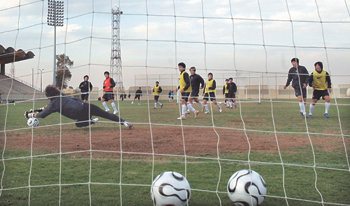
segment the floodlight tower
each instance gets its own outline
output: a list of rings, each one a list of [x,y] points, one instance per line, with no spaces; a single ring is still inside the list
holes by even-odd
[[[124,13],[117,7],[117,8],[112,9],[112,31],[111,52],[110,69],[110,73],[111,77],[115,80],[117,88],[119,89],[123,89],[122,65],[121,58],[120,36],[120,15]]]
[[[54,58],[53,77],[53,85],[56,85],[56,27],[58,26],[62,27],[63,26],[64,16],[64,1],[56,0],[48,0],[48,9],[47,24],[54,27]]]

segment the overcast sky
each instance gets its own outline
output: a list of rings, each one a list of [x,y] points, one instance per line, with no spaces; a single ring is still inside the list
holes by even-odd
[[[257,72],[277,72],[286,73],[290,67],[290,59],[296,55],[311,73],[315,61],[324,61],[325,69],[331,73],[335,84],[350,83],[350,14],[346,7],[346,3],[350,6],[350,0],[230,0],[147,0],[120,0],[120,8],[124,13],[121,17],[121,42],[124,86],[135,86],[135,74],[139,80],[136,84],[145,84],[146,64],[150,81],[160,78],[162,84],[176,84],[177,78],[176,64],[182,61],[189,66],[196,66],[201,75],[211,71],[219,78],[235,75],[234,70],[252,71],[248,73],[239,72],[243,76],[257,76]],[[57,29],[57,54],[66,53],[74,63],[70,85],[76,88],[85,74],[90,74],[93,85],[101,87],[103,79],[103,72],[109,69],[111,49],[111,5],[119,5],[118,1],[65,0],[65,26]],[[34,59],[20,62],[14,64],[15,75],[29,82],[31,81],[31,69],[44,68],[44,85],[52,83],[53,47],[53,28],[46,25],[47,1],[29,0],[0,0],[0,44],[6,47],[10,46],[33,51],[36,55]],[[328,49],[328,67],[320,20],[318,15],[317,4],[323,24],[325,42]],[[293,24],[294,34],[294,43],[292,29],[287,4]],[[39,76],[35,73],[35,84],[39,85]],[[280,77],[278,82],[284,83],[284,78]],[[7,72],[10,72],[11,65],[7,65]],[[240,82],[246,82],[246,78],[242,77]],[[265,56],[264,43],[267,53],[267,59]],[[21,29],[17,32],[18,22]],[[173,74],[173,80],[167,79]],[[17,7],[20,1],[22,7]]]

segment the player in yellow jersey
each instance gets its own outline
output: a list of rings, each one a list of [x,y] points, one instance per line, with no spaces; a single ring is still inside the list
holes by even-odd
[[[163,105],[160,101],[159,103],[159,96],[162,91],[162,89],[159,85],[159,81],[156,81],[156,84],[153,89],[154,101],[155,101],[154,108],[154,109],[158,109],[157,108],[158,103],[162,109]]]
[[[328,113],[330,106],[330,102],[329,91],[330,93],[332,91],[331,86],[331,80],[329,75],[328,72],[324,71],[323,68],[323,63],[321,62],[317,62],[313,65],[315,66],[315,71],[311,73],[311,75],[309,79],[309,86],[312,86],[314,90],[313,93],[312,102],[310,105],[309,114],[308,118],[312,118],[312,113],[317,102],[321,97],[325,100],[325,111],[324,116],[329,119],[329,115]]]
[[[229,97],[228,99],[229,92],[228,87],[229,83],[229,79],[226,79],[225,81],[225,85],[223,87],[223,93],[225,100],[226,107],[229,108]]]
[[[213,74],[211,73],[208,74],[208,79],[205,83],[203,103],[205,108],[205,114],[209,114],[210,113],[209,110],[207,103],[208,100],[212,101],[213,103],[214,104],[218,106],[220,112],[222,112],[222,108],[221,108],[220,104],[217,103],[215,95],[216,87],[216,82],[213,78]]]
[[[178,88],[181,94],[182,113],[180,117],[177,119],[186,119],[187,104],[189,96],[192,91],[191,82],[189,75],[185,70],[186,70],[186,65],[182,62],[178,64],[178,68],[180,73],[179,78],[179,84]]]

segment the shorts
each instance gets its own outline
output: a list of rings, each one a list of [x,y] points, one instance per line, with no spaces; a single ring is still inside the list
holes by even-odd
[[[197,98],[199,97],[199,90],[197,91],[192,91],[190,95],[190,97]]]
[[[225,99],[225,100],[229,98],[229,93],[224,93]]]
[[[114,94],[110,93],[105,93],[102,98],[106,101],[113,100],[114,100]]]
[[[208,101],[209,99],[209,95],[210,97],[210,101],[212,101],[216,100],[215,96],[215,92],[208,92],[210,93],[205,93],[203,100],[204,100]]]
[[[159,99],[159,95],[155,95],[154,98],[155,101],[158,101]]]
[[[81,95],[81,99],[84,100],[88,100],[89,94],[85,93],[82,93]]]
[[[229,93],[227,97],[229,99],[234,99],[235,97],[235,93]]]
[[[187,103],[188,99],[189,95],[190,97],[190,92],[184,92],[182,93],[181,94],[181,99],[184,99]]]
[[[306,88],[301,88],[301,90],[300,90],[299,86],[298,88],[294,88],[295,92],[295,96],[298,97],[299,96],[303,96],[303,98],[306,98],[307,94],[306,96]]]
[[[313,91],[313,95],[312,99],[315,99],[320,100],[321,97],[324,99],[325,96],[329,96],[328,90],[315,90]]]
[[[136,99],[140,100],[140,95],[135,95],[134,99]]]

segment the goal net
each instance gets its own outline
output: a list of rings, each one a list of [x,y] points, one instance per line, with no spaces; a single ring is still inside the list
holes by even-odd
[[[228,179],[236,172],[243,169],[255,170],[264,178],[268,188],[262,205],[350,205],[349,188],[350,174],[349,155],[350,121],[350,74],[348,70],[350,50],[350,13],[348,0],[316,0],[312,1],[292,0],[138,0],[132,1],[62,0],[28,0],[8,1],[2,0],[0,8],[0,65],[0,128],[1,161],[0,168],[0,205],[153,205],[150,190],[153,180],[160,174],[167,171],[177,172],[185,176],[191,187],[190,205],[233,205],[227,194]],[[210,95],[205,105],[205,85],[201,85],[197,100],[190,96],[190,102],[185,103],[186,96],[179,91],[179,62],[184,62],[191,81],[190,67],[195,67],[197,73],[208,83],[208,74],[212,73],[216,88],[207,89],[215,92],[215,100]],[[322,62],[327,75],[326,92],[319,96],[313,87],[317,80],[316,62]],[[299,58],[298,70],[304,65],[308,75],[299,73],[290,85],[286,85],[293,58]],[[226,80],[231,78],[237,87],[234,99],[227,97]],[[26,122],[32,113],[38,114],[39,124]],[[294,86],[306,76],[315,81],[309,85],[310,81]],[[45,88],[53,83],[59,90],[58,94]],[[115,87],[105,74],[106,70],[115,83]],[[91,85],[84,81],[86,74]],[[305,94],[306,99],[297,98]],[[127,128],[132,123],[133,129]]]

